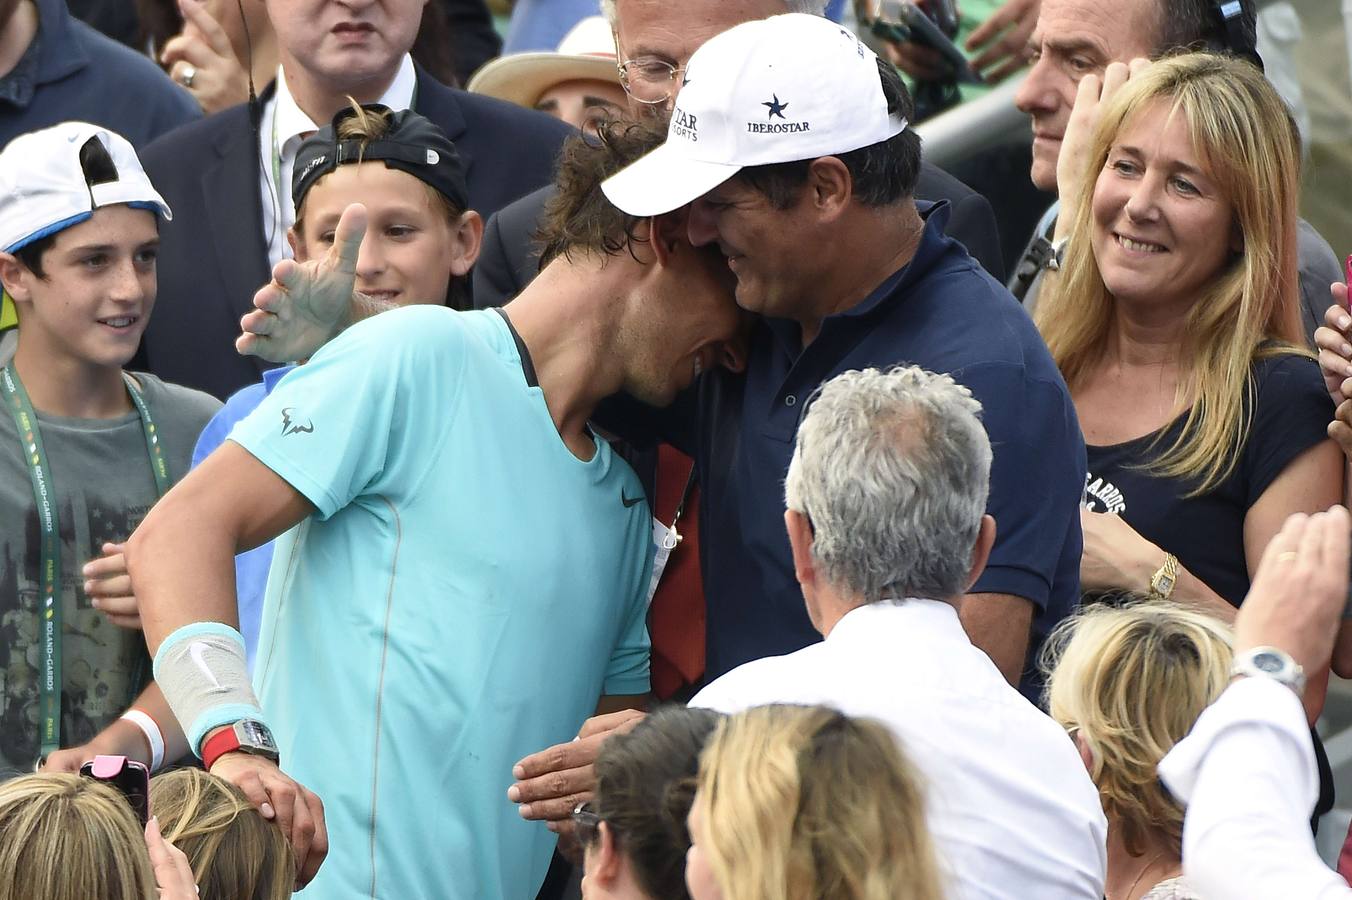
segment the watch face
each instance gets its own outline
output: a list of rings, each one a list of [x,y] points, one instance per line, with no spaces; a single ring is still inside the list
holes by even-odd
[[[276,748],[270,731],[260,723],[252,720],[245,720],[239,724],[241,743],[250,745],[275,752]]]
[[[1284,661],[1275,654],[1265,652],[1256,654],[1252,657],[1252,662],[1254,666],[1264,672],[1271,674],[1279,674],[1283,672],[1285,668]]]

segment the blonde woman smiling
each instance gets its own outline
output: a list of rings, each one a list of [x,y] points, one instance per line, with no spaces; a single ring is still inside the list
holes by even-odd
[[[1141,593],[1190,603],[1231,622],[1265,546],[1290,514],[1325,509],[1342,498],[1342,457],[1324,431],[1333,411],[1313,355],[1304,347],[1297,296],[1296,211],[1299,163],[1296,134],[1281,100],[1258,70],[1243,61],[1209,54],[1189,54],[1154,63],[1109,67],[1100,101],[1096,77],[1083,80],[1058,179],[1072,207],[1061,219],[1067,236],[1061,269],[1037,315],[1038,325],[1072,393],[1088,449],[1081,580],[1086,593]],[[1325,679],[1313,678],[1305,701],[1312,721],[1322,704]]]

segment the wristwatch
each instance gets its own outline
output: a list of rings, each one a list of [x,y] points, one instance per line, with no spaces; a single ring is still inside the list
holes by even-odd
[[[219,731],[203,743],[202,756],[204,767],[209,771],[216,760],[224,754],[237,751],[266,758],[275,763],[279,762],[279,752],[271,732],[265,724],[257,720],[245,719]]]
[[[1165,560],[1161,566],[1152,576],[1149,583],[1149,595],[1152,600],[1166,600],[1170,598],[1176,586],[1179,568],[1179,562],[1173,554],[1166,553]]]
[[[1301,666],[1287,653],[1277,648],[1269,646],[1261,646],[1250,649],[1239,655],[1234,659],[1231,669],[1231,675],[1244,677],[1261,676],[1269,678],[1289,688],[1298,695],[1303,695],[1306,677]]]

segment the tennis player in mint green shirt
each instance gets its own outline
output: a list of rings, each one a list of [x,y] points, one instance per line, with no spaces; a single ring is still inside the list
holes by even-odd
[[[587,425],[596,402],[619,390],[661,406],[719,362],[739,367],[737,311],[725,262],[717,249],[690,246],[683,213],[635,221],[608,205],[598,182],[639,156],[644,138],[617,130],[609,140],[566,150],[540,276],[505,309],[463,313],[440,307],[410,307],[375,316],[352,327],[283,379],[255,413],[152,511],[127,550],[143,621],[171,706],[213,772],[241,785],[255,802],[272,801],[295,847],[325,849],[307,830],[320,808],[296,782],[322,798],[329,853],[305,897],[530,898],[542,882],[555,840],[543,824],[523,821],[507,798],[514,762],[532,751],[573,737],[589,713],[642,703],[649,683],[646,620],[653,520],[636,476]],[[343,213],[323,262],[278,265],[272,290],[310,290],[348,302],[366,214],[356,205]],[[276,544],[251,688],[234,622],[233,554],[297,526]],[[271,732],[281,764],[270,758],[259,729]],[[395,147],[402,160],[422,154]]]

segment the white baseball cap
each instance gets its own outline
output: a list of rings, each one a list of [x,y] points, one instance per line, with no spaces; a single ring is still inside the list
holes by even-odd
[[[620,85],[615,38],[608,21],[602,16],[590,16],[579,21],[560,42],[556,52],[534,52],[510,54],[491,60],[475,73],[466,87],[468,91],[498,98],[532,109],[544,92],[560,83],[577,80],[592,80]]]
[[[880,80],[876,55],[848,30],[822,17],[803,14],[786,14],[744,23],[710,39],[691,56],[676,100],[664,144],[602,183],[602,191],[621,211],[638,216],[658,215],[686,205],[733,176],[743,167],[789,162],[846,153],[887,140],[906,129],[906,118],[889,116]]]
[[[149,181],[130,142],[108,129],[85,122],[67,122],[16,137],[0,153],[0,250],[11,252],[90,218],[96,208],[119,204],[148,209],[171,221],[172,211]],[[91,140],[99,140],[107,151],[118,176],[114,180],[89,186],[79,159],[82,148]]]

